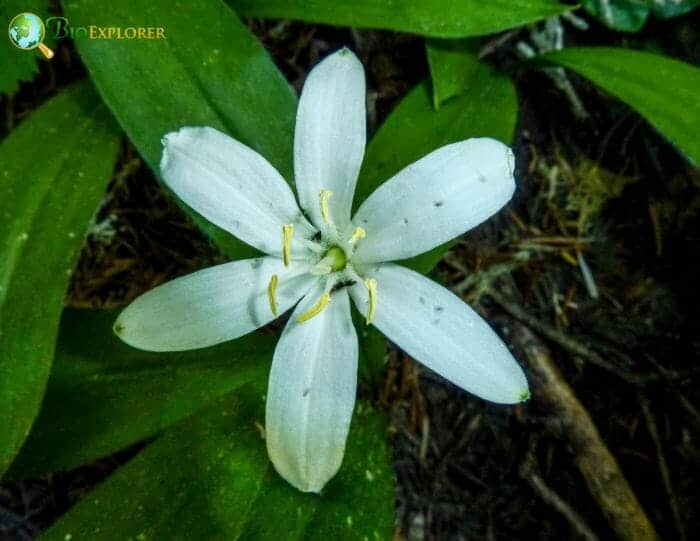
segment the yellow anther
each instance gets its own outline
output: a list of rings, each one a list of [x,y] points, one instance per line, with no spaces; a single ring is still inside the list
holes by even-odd
[[[321,297],[317,302],[311,309],[297,317],[297,322],[301,323],[309,320],[317,315],[322,312],[325,308],[331,301],[330,293],[326,292]]]
[[[278,308],[276,300],[276,291],[278,283],[278,276],[275,274],[273,274],[268,285],[268,289],[267,290],[270,309],[273,315],[277,316],[278,312]]]
[[[283,232],[283,257],[284,265],[287,266],[289,265],[291,258],[291,243],[293,231],[293,225],[289,224],[282,226]]]
[[[331,223],[330,219],[329,204],[328,202],[333,193],[332,191],[325,189],[320,191],[319,196],[322,220],[327,224]]]
[[[353,234],[349,240],[349,244],[354,244],[358,241],[366,237],[366,232],[362,227],[358,227],[354,230]]]
[[[376,279],[370,278],[364,279],[364,283],[368,291],[368,297],[369,297],[367,313],[366,318],[366,323],[367,325],[371,324],[374,318],[377,302],[377,283]]]

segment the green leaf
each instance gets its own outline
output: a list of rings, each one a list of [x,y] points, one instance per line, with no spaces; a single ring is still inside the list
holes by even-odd
[[[697,8],[700,4],[700,0],[647,0],[651,8],[652,13],[657,17],[661,19],[669,19],[683,15]]]
[[[49,5],[48,0],[4,0],[0,5],[0,25],[4,34],[0,40],[0,80],[0,97],[2,94],[13,95],[19,88],[19,82],[31,81],[38,71],[37,59],[44,59],[38,48],[31,50],[22,50],[14,46],[7,36],[5,29],[13,17],[23,12],[31,12],[45,20],[48,15]],[[45,42],[48,47],[53,47],[54,40],[48,31]]]
[[[606,26],[611,29],[626,32],[637,32],[643,27],[649,16],[650,10],[648,4],[645,0],[582,0],[582,5],[586,11],[595,17]]]
[[[153,25],[164,28],[165,39],[143,40],[115,40],[75,38],[76,46],[104,100],[139,151],[157,174],[161,155],[161,139],[166,133],[184,126],[211,126],[225,132],[258,151],[291,182],[292,176],[292,138],[296,106],[295,94],[262,46],[226,5],[218,1],[183,2],[175,6],[168,2],[71,0],[62,2],[71,26],[87,26],[95,23],[96,15],[109,26],[132,27]],[[198,223],[228,255],[234,258],[250,257],[256,251],[199,217]],[[183,204],[187,212],[194,213]]]
[[[441,103],[450,98],[466,92],[475,79],[474,74],[480,67],[481,63],[478,57],[479,39],[473,39],[450,40],[427,40],[426,45],[427,55],[431,76],[433,95],[433,104],[436,110],[440,107]]]
[[[359,341],[359,381],[365,385],[370,394],[373,399],[378,399],[384,380],[384,373],[386,365],[387,355],[387,342],[383,334],[373,325],[367,325],[365,318],[356,310],[352,310],[352,317],[354,325],[356,329]]]
[[[111,540],[280,539],[296,540],[359,539],[389,539],[392,533],[393,517],[393,485],[381,414],[360,403],[354,417],[343,467],[320,496],[297,492],[277,475],[270,464],[256,423],[264,421],[262,394],[249,386],[243,388],[163,435],[72,509],[45,534],[44,539],[61,541],[91,539]]]
[[[583,47],[566,49],[539,57],[543,61],[563,66],[580,74],[614,96],[625,102],[643,116],[695,164],[700,164],[700,139],[697,132],[700,121],[700,69],[685,63],[655,54],[618,48],[594,47]]]
[[[406,166],[441,146],[472,137],[492,137],[507,143],[512,140],[517,116],[517,98],[514,87],[510,79],[494,71],[487,64],[479,63],[462,95],[444,102],[437,112],[433,107],[428,85],[424,83],[417,86],[403,99],[382,125],[368,146],[359,179],[355,202],[356,207],[380,184]],[[450,245],[446,244],[405,262],[410,267],[424,273],[432,269]]]
[[[655,17],[662,19],[669,19],[683,15],[698,7],[700,0],[582,0],[582,7],[606,26],[612,29],[625,32],[636,32],[642,29],[651,12]]]
[[[53,369],[48,384],[43,406],[30,435],[8,474],[11,478],[27,478],[48,472],[71,469],[89,461],[111,454],[141,440],[145,439],[178,422],[217,398],[252,380],[266,381],[276,337],[256,333],[215,347],[179,353],[153,353],[137,350],[121,342],[110,330],[119,311],[96,311],[66,310],[63,316]]]
[[[89,83],[80,83],[67,89],[41,107],[25,120],[0,143],[0,352],[0,475],[4,472],[26,436],[39,408],[53,355],[63,300],[75,259],[82,244],[86,228],[102,197],[113,170],[121,134]]]
[[[419,2],[411,0],[279,0],[227,0],[241,15],[254,17],[280,19],[292,19],[341,26],[395,30],[429,36],[446,38],[484,35],[527,24],[554,16],[570,10],[572,6],[561,5],[557,0],[489,0],[487,5],[480,0],[434,0]]]

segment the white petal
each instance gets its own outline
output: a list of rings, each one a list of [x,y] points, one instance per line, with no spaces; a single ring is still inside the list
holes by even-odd
[[[295,318],[310,308],[322,296],[323,288],[315,287],[298,305],[282,335],[276,349],[270,374],[266,406],[266,438],[268,453],[278,473],[291,484],[303,492],[319,492],[335,474],[341,465],[356,396],[358,349],[357,336],[351,320],[349,301],[346,289],[334,293],[330,304],[318,315],[300,324]]]
[[[296,185],[301,205],[316,226],[326,228],[320,213],[319,194],[322,189],[332,190],[333,194],[329,201],[330,214],[337,227],[342,231],[349,223],[353,196],[366,142],[365,86],[363,66],[349,49],[344,48],[326,58],[309,73],[302,91],[297,113],[294,147],[294,162]]]
[[[373,324],[408,354],[458,386],[484,399],[498,403],[517,403],[529,397],[528,385],[524,373],[503,342],[483,319],[458,297],[443,287],[415,272],[395,264],[381,264],[368,268],[368,275],[377,280],[377,303]],[[367,293],[363,283],[351,287],[351,294],[359,311],[366,315]]]
[[[223,133],[208,127],[185,127],[176,132],[169,133],[163,139],[164,150],[160,166],[165,183],[188,205],[209,221],[229,232],[248,244],[266,253],[279,256],[282,252],[282,225],[293,224],[295,228],[291,256],[297,258],[309,255],[299,239],[313,237],[315,230],[304,217],[297,205],[290,187],[272,165],[255,151]]]
[[[309,264],[293,262],[286,268],[279,258],[264,257],[217,265],[176,279],[159,286],[135,299],[119,316],[114,326],[115,332],[122,340],[136,348],[152,351],[179,351],[206,347],[242,336],[274,319],[269,303],[267,289],[271,276],[276,273],[279,279],[276,294],[279,315],[287,310],[303,296],[319,278],[308,275]]]
[[[462,234],[491,216],[511,199],[515,186],[513,176],[514,157],[509,148],[494,139],[478,138],[447,145],[436,150],[404,169],[383,184],[361,205],[353,219],[353,223],[366,229],[366,238],[358,244],[355,260],[367,262],[390,261],[407,258],[420,254]]]

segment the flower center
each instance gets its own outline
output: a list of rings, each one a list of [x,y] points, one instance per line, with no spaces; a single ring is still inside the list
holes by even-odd
[[[322,275],[334,272],[342,271],[346,267],[347,259],[346,255],[343,249],[337,246],[332,246],[324,255],[321,259],[311,270],[312,274]]]
[[[337,246],[333,246],[327,252],[323,259],[328,259],[331,263],[330,265],[333,272],[336,272],[344,269],[346,265],[347,260],[345,252],[341,248]]]
[[[366,231],[361,227],[356,227],[348,238],[339,238],[338,231],[332,218],[329,206],[329,200],[333,194],[330,190],[324,189],[319,192],[319,203],[321,218],[325,224],[331,228],[331,233],[326,232],[327,237],[323,239],[325,246],[332,244],[325,252],[319,261],[310,269],[309,273],[320,276],[341,273],[354,275],[355,279],[350,280],[351,285],[359,279],[363,281],[368,293],[366,321],[368,325],[373,321],[377,303],[377,281],[372,278],[364,278],[358,276],[348,261],[353,257],[357,244],[366,237]],[[311,319],[320,313],[331,303],[333,288],[339,280],[343,280],[343,274],[332,277],[328,276],[325,280],[326,284],[324,293],[316,303],[308,310],[297,317],[297,322],[302,323]],[[284,265],[289,267],[291,260],[291,247],[294,230],[292,224],[282,225],[283,245],[282,253]],[[279,280],[277,275],[273,274],[268,285],[268,297],[270,309],[274,316],[278,316],[277,289]],[[338,242],[346,248],[338,246]],[[321,246],[317,245],[318,249],[322,250]]]

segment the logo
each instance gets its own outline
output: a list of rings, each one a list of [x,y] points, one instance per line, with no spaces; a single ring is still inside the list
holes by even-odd
[[[25,12],[17,15],[11,19],[8,29],[8,35],[11,42],[14,46],[22,50],[30,50],[38,48],[47,59],[53,58],[54,52],[43,43],[46,35],[48,25],[54,38],[59,39],[68,37],[73,38],[86,38],[92,40],[166,40],[165,28],[152,26],[142,27],[132,27],[102,26],[94,25],[75,27],[69,25],[68,19],[64,17],[50,17],[46,19],[46,23],[37,15],[29,12]]]
[[[47,59],[51,59],[54,55],[53,51],[43,43],[45,37],[46,31],[45,25],[41,18],[34,14],[29,12],[25,12],[17,15],[11,19],[8,29],[9,38],[12,44],[18,48],[24,50],[30,50],[38,48]]]
[[[66,17],[50,17],[45,21],[54,38],[59,39],[68,37],[73,38],[87,38],[93,40],[161,40],[166,39],[164,27],[159,27],[149,26],[145,27],[139,26],[119,27],[121,26],[101,26],[92,24],[88,26],[79,26],[75,27],[71,25]]]

